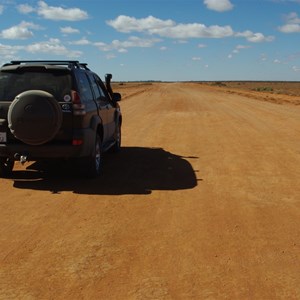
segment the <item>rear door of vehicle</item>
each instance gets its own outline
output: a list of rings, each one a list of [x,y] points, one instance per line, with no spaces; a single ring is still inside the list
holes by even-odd
[[[104,91],[98,83],[99,77],[93,73],[89,73],[89,77],[92,87],[99,111],[99,115],[100,115],[103,122],[104,134],[104,141],[102,142],[106,143],[109,142],[111,134],[110,133],[110,125],[109,118],[110,102],[108,96],[106,95]]]
[[[100,78],[95,74],[94,76],[98,87],[98,89],[100,89],[102,94],[105,95],[105,99],[106,105],[105,104],[107,116],[107,124],[108,140],[113,142],[115,130],[115,110],[116,112],[115,106],[114,106],[106,89],[104,84]]]
[[[14,69],[2,70],[0,74],[0,104],[1,102],[0,118],[3,119],[7,118],[8,110],[10,105],[16,97],[16,96],[25,91],[32,90],[42,90],[51,94],[61,106],[63,118],[61,128],[51,142],[53,143],[58,142],[71,142],[73,134],[72,129],[73,119],[71,101],[71,88],[72,80],[70,72],[65,68],[52,68],[48,69],[41,65],[27,66],[24,65]],[[17,141],[7,127],[7,140],[13,142]]]

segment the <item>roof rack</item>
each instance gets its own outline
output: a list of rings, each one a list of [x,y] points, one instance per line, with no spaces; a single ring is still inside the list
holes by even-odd
[[[4,64],[3,66],[16,65],[24,64],[28,63],[37,64],[58,65],[66,65],[71,68],[82,68],[88,70],[87,63],[80,63],[79,61],[75,60],[14,60],[9,63]]]

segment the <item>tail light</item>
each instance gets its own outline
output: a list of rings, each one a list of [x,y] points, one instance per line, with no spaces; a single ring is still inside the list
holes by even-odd
[[[79,115],[84,115],[86,114],[85,105],[86,104],[82,104],[81,101],[80,96],[78,92],[74,90],[71,91],[71,92],[73,107],[73,111],[74,115],[81,116]]]
[[[75,146],[79,146],[83,144],[83,140],[81,139],[73,139],[72,141],[72,145]]]
[[[71,95],[73,106],[73,114],[76,116],[81,116],[86,114],[85,105],[82,103],[81,102],[80,96],[78,92],[74,90],[71,91]],[[83,139],[75,138],[73,138],[72,143],[73,146],[79,146],[83,144]]]

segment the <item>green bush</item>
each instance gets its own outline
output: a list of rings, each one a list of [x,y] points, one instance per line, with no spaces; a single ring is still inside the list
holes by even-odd
[[[271,87],[260,87],[253,89],[253,90],[261,92],[273,92],[273,88]]]

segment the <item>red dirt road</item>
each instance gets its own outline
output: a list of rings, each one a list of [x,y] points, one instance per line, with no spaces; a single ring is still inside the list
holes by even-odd
[[[197,84],[162,83],[153,85],[119,86],[125,98],[121,104],[124,116],[123,129],[123,150],[119,155],[105,155],[104,175],[100,179],[83,181],[62,165],[53,166],[48,174],[36,170],[36,164],[16,165],[11,179],[0,179],[0,299],[216,299],[300,299],[300,107],[295,105],[280,105],[213,90]]]

